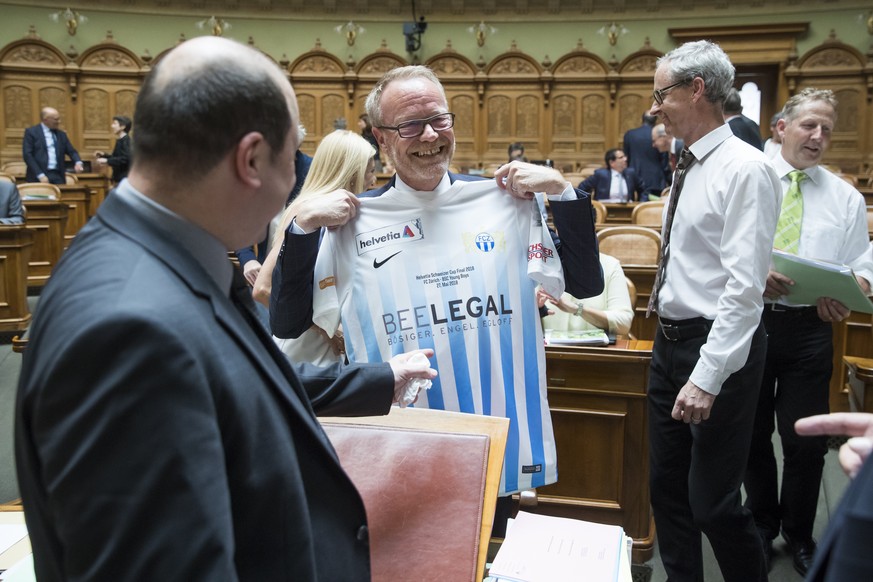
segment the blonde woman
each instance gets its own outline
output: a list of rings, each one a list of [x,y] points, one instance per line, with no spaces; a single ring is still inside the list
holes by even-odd
[[[272,275],[286,230],[296,215],[301,202],[340,190],[344,190],[356,195],[375,186],[375,150],[362,136],[347,130],[336,130],[323,138],[316,151],[306,180],[299,194],[274,221],[275,228],[270,228],[274,233],[272,247],[256,279],[253,290],[254,299],[268,307],[272,285]],[[337,333],[331,341],[322,330],[314,326],[295,339],[274,338],[280,348],[294,361],[325,365],[342,360],[342,333]]]

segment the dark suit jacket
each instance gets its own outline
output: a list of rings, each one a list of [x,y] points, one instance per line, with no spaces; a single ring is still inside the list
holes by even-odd
[[[262,327],[255,327],[182,246],[117,195],[108,198],[66,252],[40,298],[20,376],[15,437],[18,478],[39,580],[74,580],[370,580],[365,508],[314,414],[386,414],[393,394],[393,375],[388,364],[354,367],[336,383],[336,370],[302,366],[305,378],[298,377]],[[240,273],[235,274],[236,287],[245,287]]]
[[[285,241],[273,273],[270,307],[270,326],[273,334],[280,338],[297,337],[312,326],[313,274],[319,246],[320,230],[304,235],[291,234],[286,230]],[[602,292],[604,284],[594,226],[594,215],[589,196],[583,192],[577,191],[578,200],[549,203],[555,226],[561,238],[553,234],[553,238],[564,268],[565,285],[568,292],[579,298],[596,296]],[[379,196],[394,186],[396,176],[382,187],[360,194],[363,198]],[[482,177],[449,173],[450,180],[475,181]]]
[[[846,491],[836,511],[831,517],[824,536],[817,548],[813,565],[809,571],[806,580],[810,582],[837,582],[873,580],[873,557],[871,553],[870,542],[873,537],[873,459],[868,459]]]
[[[37,124],[26,129],[24,134],[22,150],[24,160],[26,164],[26,182],[38,182],[38,175],[46,173],[48,166],[48,152],[42,124]],[[59,170],[62,176],[64,172],[64,160],[67,155],[75,162],[81,162],[79,154],[70,142],[65,131],[55,130],[56,141],[56,151]]]
[[[600,168],[578,185],[578,189],[587,192],[595,192],[595,199],[602,200],[609,199],[612,176],[611,169]],[[648,201],[648,192],[644,183],[632,168],[628,167],[622,174],[625,180],[629,198],[629,200]]]
[[[117,184],[123,179],[126,178],[130,168],[132,151],[131,150],[131,137],[127,134],[116,141],[112,154],[107,157],[107,163],[112,169],[112,181]]]
[[[25,221],[23,207],[17,187],[12,183],[4,181],[0,181],[0,224],[23,224]]]
[[[254,260],[263,263],[269,253],[271,246],[271,242],[269,239],[269,232],[265,232],[265,238],[254,247],[248,247],[234,251],[242,267],[249,261]],[[298,195],[307,177],[312,161],[312,157],[298,150],[295,155],[295,170],[296,180],[294,188],[289,195],[286,205],[291,203]]]
[[[652,144],[652,126],[644,125],[625,132],[623,139],[623,149],[628,159],[628,167],[633,169],[645,185],[648,193],[659,194],[668,183],[670,172],[667,154],[659,152]]]
[[[740,115],[731,119],[728,123],[735,135],[763,152],[763,141],[761,138],[759,125],[749,118],[743,115]]]

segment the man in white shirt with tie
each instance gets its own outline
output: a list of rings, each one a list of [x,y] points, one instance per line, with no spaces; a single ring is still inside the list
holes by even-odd
[[[579,184],[579,189],[586,192],[594,192],[597,199],[609,202],[622,203],[637,200],[643,201],[648,200],[645,183],[641,179],[633,168],[629,168],[626,155],[622,149],[614,148],[607,151],[604,158],[606,167],[598,169],[590,176]]]
[[[812,536],[826,447],[826,437],[799,437],[793,427],[798,418],[829,413],[829,387],[833,360],[832,323],[844,320],[851,312],[834,298],[820,297],[814,306],[792,302],[790,278],[771,270],[767,279],[763,320],[768,336],[768,350],[744,484],[747,492],[746,506],[752,511],[767,554],[772,551],[772,540],[782,532],[797,571],[804,576],[811,565],[816,544]],[[832,91],[807,88],[787,101],[775,129],[782,138],[782,149],[772,160],[780,179],[784,198],[774,242],[775,248],[804,257],[829,261],[850,266],[863,289],[868,292],[873,273],[864,198],[855,188],[820,165],[835,126],[837,102]],[[771,444],[776,419],[784,453],[781,492],[777,484],[777,464]]]
[[[651,498],[662,560],[669,580],[703,582],[702,534],[707,536],[726,582],[759,582],[767,580],[764,555],[751,512],[742,506],[740,493],[766,352],[766,334],[760,322],[764,291],[781,197],[778,178],[765,154],[734,136],[722,115],[722,103],[734,82],[734,68],[726,54],[714,43],[699,41],[683,45],[659,59],[655,75],[652,112],[659,116],[669,132],[686,142],[670,196],[675,214],[666,213],[665,242],[659,280],[652,293],[659,321],[655,339],[648,388]]]
[[[55,108],[45,107],[41,111],[41,123],[25,129],[22,147],[22,153],[26,166],[26,181],[59,184],[65,184],[65,159],[68,155],[75,164],[74,169],[77,174],[84,170],[84,166],[78,153],[69,140],[66,133],[59,128],[61,118],[59,113]]]

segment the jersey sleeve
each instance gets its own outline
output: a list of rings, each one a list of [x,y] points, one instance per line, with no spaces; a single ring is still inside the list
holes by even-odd
[[[527,254],[527,270],[528,276],[541,285],[545,291],[554,297],[560,297],[564,290],[564,273],[553,240],[546,227],[535,201],[531,201],[526,208],[531,213],[529,240]]]
[[[335,232],[326,231],[316,261],[314,272],[313,305],[313,323],[325,331],[329,337],[333,337],[340,323],[341,315],[336,283],[336,271],[337,259],[335,251],[337,244]]]

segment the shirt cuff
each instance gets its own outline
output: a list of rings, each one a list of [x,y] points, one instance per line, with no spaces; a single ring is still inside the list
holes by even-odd
[[[577,199],[576,195],[575,190],[571,184],[560,194],[556,195],[552,194],[547,195],[548,201],[568,201]]]
[[[309,234],[313,231],[308,232],[299,227],[296,222],[296,218],[293,218],[290,226],[289,226],[288,230],[291,234],[300,235],[304,235]]]
[[[714,369],[710,368],[699,360],[688,380],[698,387],[711,395],[716,396],[720,393],[722,385],[728,376],[724,375],[724,373]]]

